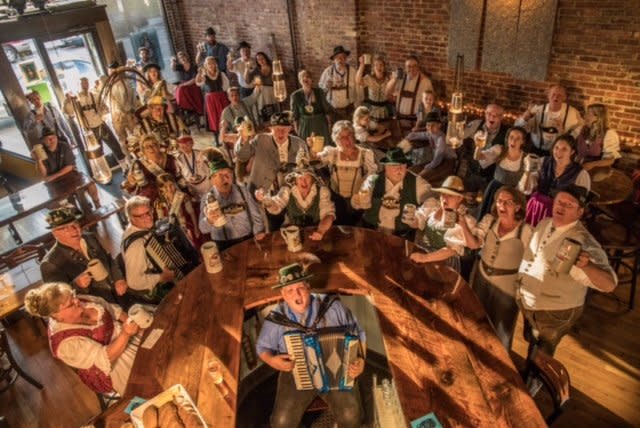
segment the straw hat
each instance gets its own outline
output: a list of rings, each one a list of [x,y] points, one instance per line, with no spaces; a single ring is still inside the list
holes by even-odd
[[[448,176],[445,180],[440,187],[432,189],[436,192],[447,194],[455,196],[464,196],[464,186],[463,181],[460,177],[456,176]]]

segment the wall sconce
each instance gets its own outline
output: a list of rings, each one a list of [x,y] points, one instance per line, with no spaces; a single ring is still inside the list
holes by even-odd
[[[273,81],[274,95],[275,99],[279,102],[283,102],[286,100],[287,94],[283,71],[282,68],[281,61],[276,59],[272,63],[272,77]]]
[[[461,146],[463,142],[465,119],[463,114],[464,110],[463,92],[462,90],[463,82],[464,56],[459,54],[456,59],[456,65],[454,83],[454,88],[451,101],[448,118],[448,125],[446,139],[448,145],[455,149]]]

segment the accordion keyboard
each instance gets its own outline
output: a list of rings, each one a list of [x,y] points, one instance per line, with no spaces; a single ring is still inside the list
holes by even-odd
[[[288,353],[289,353],[290,359],[294,361],[294,367],[292,372],[296,386],[298,390],[309,390],[314,389],[314,386],[311,377],[307,368],[304,345],[303,336],[299,334],[285,334],[284,339]]]
[[[181,279],[183,277],[182,273],[179,269],[187,263],[187,261],[176,247],[170,242],[160,243],[156,237],[152,235],[147,242],[146,248],[147,252],[157,265],[164,269],[174,271],[177,279]]]

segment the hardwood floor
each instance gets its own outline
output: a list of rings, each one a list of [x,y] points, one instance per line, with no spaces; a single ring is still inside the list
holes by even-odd
[[[640,426],[640,354],[640,337],[637,327],[640,323],[640,309],[628,312],[629,284],[619,287],[613,295],[594,294],[590,296],[583,316],[569,335],[562,340],[555,357],[567,367],[572,382],[571,399],[563,413],[553,427],[627,427]],[[5,416],[10,428],[41,427],[64,428],[79,427],[101,411],[94,393],[81,383],[75,372],[51,357],[43,326],[25,317],[19,317],[8,329],[13,352],[24,369],[46,386],[41,392],[20,377],[6,392],[0,394],[0,416]],[[114,255],[119,245],[122,231],[113,216],[107,223],[98,226],[97,231],[100,240]],[[513,350],[522,357],[526,351],[526,343],[522,337],[522,317],[519,318]],[[540,403],[544,415],[548,414],[548,399],[541,392],[535,399]],[[636,295],[636,306],[640,305],[639,299]]]

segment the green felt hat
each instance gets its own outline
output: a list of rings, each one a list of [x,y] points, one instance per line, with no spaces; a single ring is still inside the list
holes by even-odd
[[[406,157],[402,149],[398,148],[395,148],[388,151],[385,158],[381,159],[381,163],[388,164],[409,164],[410,160]]]
[[[48,224],[47,229],[54,229],[72,222],[79,220],[82,216],[78,211],[78,210],[72,207],[62,207],[51,210],[47,215],[46,220]]]
[[[302,282],[314,276],[306,272],[301,264],[297,263],[294,263],[283,267],[279,271],[279,283],[272,286],[272,289],[277,289],[293,284],[297,283]]]

